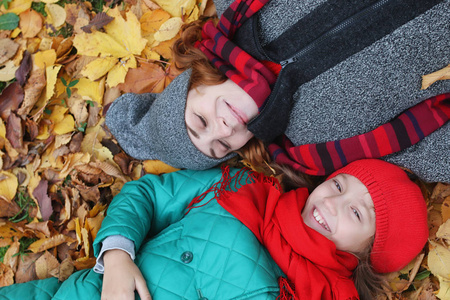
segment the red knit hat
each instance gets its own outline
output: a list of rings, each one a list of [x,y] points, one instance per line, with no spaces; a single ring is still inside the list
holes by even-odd
[[[373,269],[379,273],[386,273],[400,270],[419,254],[428,239],[427,207],[419,187],[409,179],[406,173],[399,167],[381,160],[371,159],[366,159],[353,162],[331,174],[328,179],[342,173],[348,174],[357,177],[367,188],[373,201],[376,215],[376,229],[374,242],[370,258]]]

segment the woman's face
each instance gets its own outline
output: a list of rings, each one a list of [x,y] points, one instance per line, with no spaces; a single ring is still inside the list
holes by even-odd
[[[239,149],[247,143],[253,136],[251,132],[247,130],[247,123],[258,114],[258,110],[257,106],[251,97],[235,83],[229,79],[221,84],[212,86],[202,85],[189,91],[186,102],[185,119],[188,134],[193,144],[203,153],[208,156],[215,158],[221,158],[233,151]]]
[[[308,198],[305,206],[302,212],[302,216],[306,225],[320,233],[335,243],[337,249],[344,251],[355,253],[363,251],[369,244],[369,242],[375,233],[375,213],[372,199],[367,189],[356,177],[346,174],[340,174],[324,182],[315,189]]]

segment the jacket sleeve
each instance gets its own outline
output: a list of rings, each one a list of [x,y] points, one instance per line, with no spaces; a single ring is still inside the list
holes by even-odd
[[[221,169],[211,169],[206,171],[200,171],[184,170],[159,176],[153,175],[146,175],[139,180],[126,183],[119,194],[112,201],[107,211],[107,215],[103,221],[100,229],[94,242],[94,255],[97,257],[101,249],[102,241],[107,237],[113,235],[120,235],[134,242],[136,253],[147,235],[153,236],[171,224],[183,218],[186,208],[194,197],[199,195],[208,189],[211,185],[220,180],[221,176]]]

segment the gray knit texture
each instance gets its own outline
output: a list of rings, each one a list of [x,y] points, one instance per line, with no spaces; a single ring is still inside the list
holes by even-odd
[[[115,100],[107,111],[106,124],[125,152],[135,158],[143,160],[154,159],[160,160],[176,168],[185,168],[197,170],[207,169],[217,165],[235,155],[233,153],[221,159],[210,158],[198,150],[191,142],[187,132],[184,115],[189,82],[191,72],[188,70],[179,75],[161,94],[135,94],[127,93]]]
[[[450,63],[450,1],[445,1],[399,28],[392,33],[356,54],[299,88],[294,98],[296,102],[292,110],[286,135],[297,145],[338,140],[367,132],[389,121],[406,109],[429,97],[450,91],[450,80],[438,82],[425,90],[421,90],[421,76],[438,70]],[[408,168],[427,181],[441,181],[450,182],[450,124],[448,123],[416,145],[386,158],[389,161]]]

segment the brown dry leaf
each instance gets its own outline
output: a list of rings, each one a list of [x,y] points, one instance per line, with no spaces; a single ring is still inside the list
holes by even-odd
[[[436,234],[436,233],[443,222],[442,219],[441,213],[439,210],[433,209],[428,212],[428,221],[429,235],[429,239],[434,239]]]
[[[15,113],[11,113],[8,118],[6,126],[6,137],[15,149],[19,149],[23,147],[23,134],[24,134],[22,126],[21,118],[16,115]]]
[[[15,201],[6,201],[5,199],[1,198],[0,199],[0,218],[7,218],[12,217],[17,214],[20,210],[20,208]],[[0,236],[4,237],[3,236],[1,233],[1,226],[0,228]]]
[[[89,257],[85,256],[85,257],[78,258],[75,262],[74,260],[74,265],[77,270],[80,270],[89,268],[93,268],[96,262],[96,259],[93,257]]]
[[[79,12],[81,8],[80,6],[75,3],[66,3],[64,7],[64,8],[66,12],[66,23],[70,24],[70,25],[74,26],[78,17]]]
[[[51,276],[58,278],[60,282],[64,281],[73,273],[74,267],[73,262],[70,256],[67,257],[67,258],[63,260],[60,265],[49,272]]]
[[[19,44],[8,38],[4,38],[0,39],[0,65],[4,64],[7,61],[13,57],[16,53],[19,47]]]
[[[444,223],[445,222],[450,219],[450,196],[447,196],[443,202],[441,208],[441,212]]]
[[[0,247],[4,247],[8,245],[11,245],[13,242],[12,238],[15,237],[19,239],[23,237],[23,230],[17,227],[17,224],[9,222],[0,225],[0,236],[3,237],[0,241]]]
[[[47,193],[48,185],[48,181],[46,180],[41,180],[38,185],[33,191],[33,196],[37,199],[42,218],[44,221],[48,221],[53,212],[51,201]]]
[[[51,254],[47,251],[45,251],[44,255],[43,255],[36,261],[35,265],[37,277],[40,279],[43,279],[51,277],[51,272],[59,267],[59,263],[57,259]]]
[[[167,74],[159,64],[142,62],[139,68],[129,70],[125,79],[124,83],[119,85],[119,87],[123,92],[128,93],[159,93],[163,90],[165,86],[165,82]]]
[[[14,271],[8,266],[1,262],[0,263],[0,287],[3,287],[11,285],[14,283]]]
[[[0,94],[0,116],[3,120],[7,120],[11,111],[16,111],[22,103],[24,96],[24,92],[22,88],[18,82],[14,82],[7,87],[3,90],[2,94]]]
[[[15,273],[17,266],[19,255],[16,255],[19,253],[20,245],[20,244],[17,237],[15,237],[13,242],[8,249],[5,254],[3,258],[3,263],[7,264]]]
[[[41,252],[46,250],[57,246],[63,243],[71,243],[75,241],[71,238],[63,234],[59,234],[49,238],[47,238],[38,240],[29,246],[28,249],[34,253]]]
[[[35,70],[32,70],[29,78],[27,82],[24,87],[24,97],[21,108],[17,111],[19,115],[27,115],[31,110],[39,98],[46,85],[45,70],[39,68]]]
[[[38,279],[36,272],[36,267],[35,263],[39,257],[40,257],[44,254],[41,253],[28,253],[27,255],[23,256],[19,260],[17,270],[15,273],[15,283],[22,283]]]
[[[432,73],[422,76],[422,85],[421,89],[423,90],[428,88],[430,86],[437,81],[450,79],[450,64],[442,69]]]
[[[36,36],[40,31],[42,28],[43,24],[43,20],[42,15],[35,11],[35,10],[30,9],[23,12],[19,15],[20,19],[19,26],[22,32],[23,37],[26,38],[32,38]]]
[[[51,235],[54,230],[51,225],[52,223],[52,221],[47,221],[43,222],[32,222],[24,226],[27,228],[31,229],[35,232],[37,231],[43,233],[45,237],[51,237]]]

